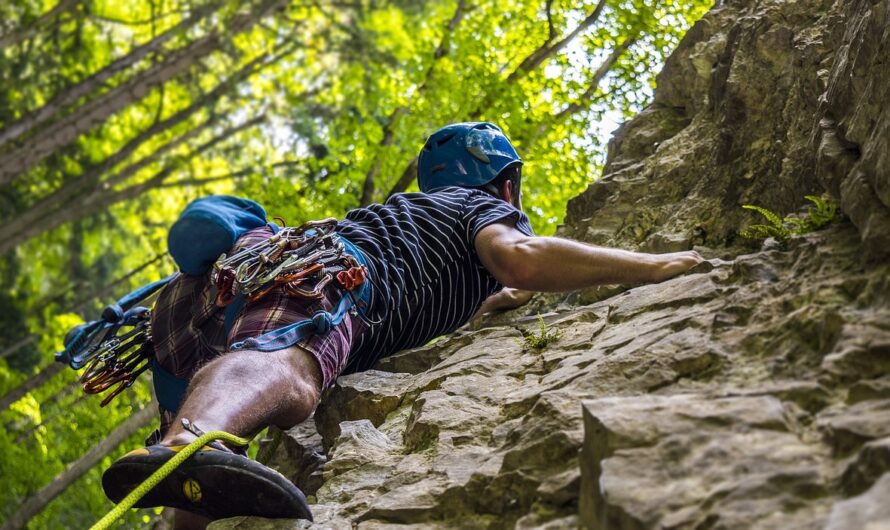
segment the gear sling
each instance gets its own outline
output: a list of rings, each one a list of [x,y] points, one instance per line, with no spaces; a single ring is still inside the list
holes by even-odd
[[[137,289],[104,309],[100,319],[76,326],[65,337],[63,350],[55,355],[57,361],[67,363],[74,369],[86,368],[80,377],[85,393],[96,394],[111,390],[100,405],[105,406],[148,369],[152,370],[155,393],[162,408],[175,412],[181,404],[188,382],[165,370],[156,360],[151,341],[151,311],[148,306],[157,292],[180,274],[201,275],[211,271],[210,277],[218,290],[216,306],[225,307],[224,320],[227,334],[246,301],[258,300],[275,288],[281,288],[290,296],[311,300],[320,299],[326,286],[334,282],[343,294],[332,312],[318,311],[309,318],[234,344],[232,350],[276,351],[303,342],[315,334],[324,334],[341,323],[348,312],[362,317],[370,302],[371,284],[367,279],[367,264],[360,250],[336,232],[336,218],[310,222],[298,227],[280,227],[267,220],[265,210],[257,202],[230,196],[211,196],[191,202],[171,228],[168,237],[168,249],[181,271]],[[225,254],[246,231],[267,225],[274,231],[272,237],[230,256]]]

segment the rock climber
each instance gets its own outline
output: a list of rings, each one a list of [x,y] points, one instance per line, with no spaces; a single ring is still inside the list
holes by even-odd
[[[333,283],[326,287],[322,299],[311,301],[290,297],[280,289],[230,315],[214,304],[215,289],[206,275],[180,274],[160,291],[152,316],[152,338],[155,350],[155,386],[167,376],[188,385],[183,398],[166,408],[159,390],[162,418],[160,434],[145,448],[135,450],[114,462],[102,477],[106,494],[116,503],[203,431],[220,430],[250,438],[269,425],[289,428],[307,419],[337,375],[370,369],[381,358],[456,330],[479,312],[515,307],[526,302],[534,291],[567,291],[602,284],[659,282],[685,272],[703,259],[694,251],[652,254],[592,246],[561,238],[535,236],[521,205],[521,158],[501,129],[490,123],[458,123],[443,127],[429,137],[419,154],[418,177],[421,192],[395,194],[384,203],[354,209],[336,224],[336,234],[367,272],[365,303],[344,313],[340,322],[316,322],[316,333],[289,346],[275,330],[333,312],[343,294]],[[195,454],[139,501],[138,507],[166,506],[177,509],[177,527],[201,527],[210,519],[241,515],[311,519],[311,513],[301,492],[282,475],[246,457],[243,450],[214,443]],[[272,229],[262,225],[240,237],[230,255],[272,236]]]

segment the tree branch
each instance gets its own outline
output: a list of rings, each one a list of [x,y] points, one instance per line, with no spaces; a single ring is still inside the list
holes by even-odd
[[[417,178],[417,174],[418,160],[416,156],[411,159],[399,179],[391,189],[387,197],[387,199],[396,193],[404,192],[410,184]]]
[[[60,0],[54,7],[30,24],[24,27],[18,28],[0,36],[0,50],[18,44],[50,26],[50,22],[79,3],[79,0]]]
[[[173,188],[194,186],[198,186],[213,182],[238,179],[260,171],[256,166],[251,166],[238,171],[216,176],[201,178],[193,178],[181,179],[174,181],[161,183],[157,188]],[[270,165],[274,169],[292,166],[298,162],[292,161],[284,161]]]
[[[606,4],[607,0],[600,0],[591,13],[577,26],[563,38],[556,42],[551,44],[553,37],[549,38],[546,42],[526,57],[514,71],[508,76],[507,81],[512,82],[524,76],[530,72],[536,69],[545,61],[560,51],[580,34],[594,24],[598,19]],[[548,23],[550,23],[550,18],[548,15]]]
[[[180,9],[175,9],[151,17],[147,19],[135,20],[126,20],[103,14],[96,13],[91,11],[88,14],[89,17],[103,22],[128,26],[135,26],[153,24],[158,21],[173,15],[185,13],[187,11]]]
[[[392,144],[394,140],[395,125],[402,116],[408,113],[410,107],[410,103],[394,110],[388,117],[383,129],[383,137],[378,146],[377,152],[372,166],[367,173],[363,185],[360,206],[366,206],[371,204],[376,187],[375,180],[382,164],[381,155],[384,149]],[[463,18],[465,13],[466,0],[458,0],[453,14],[433,54],[433,59],[426,71],[422,82],[414,94],[414,98],[420,98],[427,89],[437,62],[448,54],[451,36]]]
[[[546,42],[552,42],[557,36],[557,32],[555,27],[553,23],[552,14],[552,8],[553,0],[547,0],[545,6],[545,10],[548,27],[548,37]]]
[[[601,82],[622,56],[638,39],[638,35],[633,35],[628,37],[616,47],[597,69],[591,79],[588,87],[582,95],[576,101],[571,103],[553,118],[553,123],[557,123],[562,121],[568,117],[588,107],[595,95]]]

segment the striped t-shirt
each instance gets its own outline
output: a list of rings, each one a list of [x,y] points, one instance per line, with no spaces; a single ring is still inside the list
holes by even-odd
[[[353,345],[345,373],[367,370],[379,359],[404,349],[419,346],[438,336],[449,333],[468,321],[486,298],[503,287],[483,266],[475,250],[474,241],[480,229],[497,222],[509,223],[528,236],[534,235],[527,216],[513,206],[482,191],[447,186],[428,193],[395,194],[386,203],[353,210],[338,225],[337,231],[361,249],[367,258],[373,293],[367,316],[374,324],[361,334]]]

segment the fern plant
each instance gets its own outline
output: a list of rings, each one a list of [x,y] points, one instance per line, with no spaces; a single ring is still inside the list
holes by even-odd
[[[526,347],[536,349],[542,349],[559,338],[560,332],[558,329],[549,329],[540,313],[537,315],[538,323],[538,333],[530,332],[523,332],[524,336],[523,343]]]
[[[743,208],[759,212],[770,224],[755,224],[740,233],[744,237],[754,239],[765,239],[771,237],[781,242],[786,242],[790,237],[807,233],[817,230],[833,222],[838,216],[837,206],[830,198],[808,195],[804,197],[815,205],[802,216],[793,213],[781,219],[776,213],[765,208],[753,205],[742,205]]]

